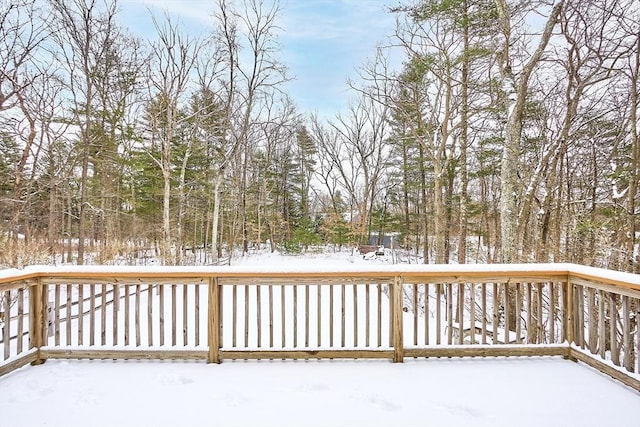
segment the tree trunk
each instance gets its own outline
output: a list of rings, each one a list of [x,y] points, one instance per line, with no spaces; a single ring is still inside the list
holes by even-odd
[[[459,164],[460,186],[459,230],[458,249],[458,264],[464,264],[467,260],[467,231],[468,227],[467,222],[468,218],[467,201],[468,181],[467,158],[468,134],[468,124],[469,102],[468,98],[469,74],[469,41],[468,4],[468,0],[463,0],[463,17],[463,57],[461,73],[461,86],[460,137],[460,153]]]
[[[219,259],[218,256],[218,234],[220,211],[220,200],[221,198],[220,189],[223,177],[222,171],[218,171],[214,180],[213,199],[213,212],[212,216],[211,239],[211,250],[212,264],[217,264]]]
[[[521,249],[518,245],[519,238],[517,234],[519,221],[518,214],[518,200],[520,193],[518,172],[520,152],[520,141],[522,134],[522,123],[527,95],[530,76],[538,63],[548,43],[563,5],[562,1],[555,5],[545,25],[544,31],[535,51],[524,66],[517,79],[512,69],[510,48],[511,42],[511,18],[509,14],[508,6],[505,0],[496,0],[497,7],[501,29],[505,39],[503,49],[501,53],[501,73],[506,93],[507,107],[508,112],[503,153],[501,164],[501,195],[500,199],[501,221],[501,259],[503,263],[512,263],[521,261],[520,253]]]

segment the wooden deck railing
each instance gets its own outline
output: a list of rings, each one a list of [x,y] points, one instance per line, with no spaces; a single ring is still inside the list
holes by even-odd
[[[215,363],[227,359],[376,358],[389,358],[398,363],[409,357],[516,356],[554,355],[582,361],[640,391],[640,276],[567,264],[533,264],[529,265],[412,265],[332,270],[270,269],[163,267],[138,269],[134,267],[34,267],[0,272],[1,375],[30,363],[39,364],[49,358],[132,359],[200,359]]]

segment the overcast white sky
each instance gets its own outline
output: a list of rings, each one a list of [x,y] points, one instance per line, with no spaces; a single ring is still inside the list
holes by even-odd
[[[395,16],[387,11],[390,5],[398,4],[399,0],[280,0],[281,12],[278,24],[281,28],[280,41],[282,46],[281,59],[288,67],[289,75],[296,79],[289,84],[289,92],[301,112],[317,112],[329,118],[347,106],[349,96],[347,78],[357,78],[355,69],[374,56],[377,44],[388,44],[387,36],[394,32]],[[186,28],[205,31],[210,24],[214,5],[214,0],[121,0],[123,23],[135,33],[144,37],[151,37],[152,31],[148,8],[160,13],[164,9],[171,15],[179,18]]]

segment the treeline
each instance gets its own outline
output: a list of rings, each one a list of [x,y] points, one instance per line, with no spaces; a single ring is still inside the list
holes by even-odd
[[[245,253],[255,246],[297,252],[323,243],[338,247],[368,242],[372,236],[398,233],[398,245],[425,262],[494,262],[567,261],[638,272],[639,146],[640,5],[632,0],[570,0],[553,4],[543,1],[472,0],[422,1],[388,10],[397,16],[397,29],[359,70],[349,109],[328,120],[298,110],[286,91],[287,71],[279,56],[280,6],[277,2],[213,0],[210,30],[196,35],[167,16],[154,16],[155,38],[142,41],[121,25],[117,0],[0,0],[0,215],[1,265],[17,266],[38,262],[110,263],[129,262],[153,253],[166,264],[217,263],[234,251]]]

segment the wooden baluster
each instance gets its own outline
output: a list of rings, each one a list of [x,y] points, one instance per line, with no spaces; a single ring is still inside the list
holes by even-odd
[[[516,307],[515,312],[515,325],[516,341],[517,345],[522,343],[521,337],[522,333],[522,324],[521,320],[522,306],[522,293],[520,288],[522,283],[516,283],[515,286],[515,293],[516,291],[515,300]]]
[[[150,284],[147,287],[147,296],[148,300],[147,315],[147,330],[148,336],[147,338],[149,346],[153,346],[153,299],[153,291],[154,285]],[[158,286],[160,285],[155,285]]]
[[[418,285],[414,283],[412,287],[412,299],[413,321],[413,345],[416,346],[418,345],[418,317],[419,313],[418,304]]]
[[[358,346],[358,291],[357,293],[358,285],[355,283],[352,284],[353,292],[353,329],[354,327],[353,336],[353,346],[356,347]]]
[[[527,336],[527,344],[534,344],[537,340],[536,327],[534,322],[533,307],[533,296],[532,283],[528,282],[526,285],[526,291],[527,309],[526,307],[527,315],[527,322],[526,326]]]
[[[370,299],[370,284],[366,282],[365,287],[365,347],[369,348],[370,344],[370,312],[371,308]]]
[[[334,285],[330,283],[329,288],[329,346],[333,349],[334,339]]]
[[[632,334],[630,322],[630,316],[629,297],[623,294],[622,299],[623,332],[622,330],[623,338],[623,350],[624,354],[623,359],[623,365],[628,372],[633,372],[633,362],[632,357],[633,353],[632,340]]]
[[[249,285],[245,284],[243,287],[244,291],[244,320],[243,324],[244,348],[249,347],[249,293]]]
[[[394,343],[393,338],[394,340],[393,333],[393,327],[394,311],[395,307],[393,301],[394,303],[394,294],[393,296],[394,288],[392,283],[386,286],[388,290],[389,310],[388,327],[389,345],[393,347]]]
[[[232,307],[233,305],[232,314],[232,347],[235,349],[237,346],[237,338],[238,324],[237,320],[238,312],[237,314],[238,308],[238,292],[237,290],[239,285],[235,284],[232,287]]]
[[[598,294],[598,327],[599,349],[600,358],[604,359],[606,355],[606,314],[605,303],[606,299],[603,291],[599,289]]]
[[[430,313],[430,306],[429,287],[429,283],[425,283],[421,286],[423,287],[424,315],[424,341],[425,345],[430,345],[430,327],[429,323]]]
[[[274,346],[274,319],[273,296],[273,285],[269,284],[268,287],[268,291],[269,313],[269,347],[272,349]]]
[[[481,283],[481,299],[482,321],[482,344],[487,344],[487,314],[488,316],[487,309],[487,289],[486,283]]]
[[[135,290],[135,333],[136,347],[139,347],[141,344],[141,315],[140,311],[141,295],[141,285],[136,283]]]
[[[107,315],[106,317],[107,305],[107,285],[102,283],[101,288],[101,306],[100,304],[101,312],[101,344],[102,346],[106,345],[106,321]]]
[[[504,324],[504,329],[503,344],[510,344],[510,334],[511,316],[510,297],[511,287],[513,286],[509,280],[508,282],[503,284],[503,293],[504,315],[505,319]]]
[[[11,333],[10,335],[11,327],[11,290],[7,290],[2,293],[2,300],[0,303],[3,307],[0,307],[0,312],[3,314],[4,320],[2,328],[3,341],[4,345],[3,354],[3,360],[7,360],[11,355],[10,349]]]
[[[201,285],[195,285],[194,292],[194,326],[195,342],[195,346],[200,346],[200,289]]]
[[[583,286],[575,286],[576,302],[576,334],[577,344],[583,349],[585,348],[585,344],[584,327],[585,323],[584,312],[584,291]]]
[[[637,363],[636,372],[640,374],[640,299],[635,299],[636,310],[636,344],[635,351]]]
[[[298,285],[294,283],[293,288],[293,347],[296,348],[298,347]]]
[[[382,288],[383,284],[376,284],[377,290],[377,347],[382,347]]]
[[[555,293],[556,286],[555,282],[550,282],[549,285],[550,289],[549,294],[549,319],[550,317],[549,324],[549,343],[556,343],[555,324],[556,326],[556,291]]]
[[[617,332],[618,313],[617,306],[617,295],[610,291],[609,296],[610,324],[610,334],[611,356],[611,362],[620,367],[619,352]]]
[[[119,295],[119,288],[118,284],[113,284],[112,287],[112,324],[113,322],[112,330],[113,340],[112,345],[117,346],[118,344],[118,330],[119,320],[118,322],[119,304],[120,300]]]
[[[458,325],[458,344],[460,345],[464,343],[464,322],[465,300],[465,283],[457,283],[457,294],[458,296],[457,301]],[[473,325],[470,325],[472,329],[470,330],[473,331]]]
[[[305,299],[305,348],[309,348],[310,330],[310,292],[309,285],[305,283],[304,287],[305,293],[304,291]]]
[[[256,322],[257,342],[256,344],[258,348],[262,347],[262,315],[261,292],[261,287],[260,283],[255,285],[256,295]]]
[[[61,285],[55,283],[54,288],[54,346],[60,346],[60,310],[61,300],[60,289]]]
[[[173,284],[171,286],[171,346],[177,346],[177,285]]]
[[[567,339],[570,344],[575,344],[575,337],[574,332],[575,328],[574,305],[574,287],[573,283],[569,282],[567,284],[567,332]]]
[[[130,309],[131,305],[130,303],[131,293],[130,291],[131,285],[125,283],[124,288],[124,331],[124,342],[125,346],[130,346],[130,327],[131,329],[130,320]]]
[[[476,335],[476,305],[475,286],[474,282],[469,284],[470,292],[469,296],[470,300],[470,316],[469,314],[471,330],[470,343],[473,344],[477,344]]]
[[[89,305],[90,303],[89,324],[89,345],[94,347],[95,343],[96,323],[96,288],[94,284],[89,285],[90,294],[90,298]]]
[[[442,329],[442,315],[441,311],[442,289],[442,283],[438,283],[436,286],[436,345],[441,345]]]
[[[286,326],[285,293],[285,289],[284,285],[280,285],[280,291],[281,321],[281,346],[286,348],[286,329],[285,324]]]
[[[182,299],[183,305],[182,309],[183,313],[182,319],[183,329],[183,346],[187,346],[189,342],[188,331],[188,309],[190,305],[188,295],[188,285],[184,284],[182,285],[183,291]],[[199,285],[192,285],[196,287]]]
[[[157,285],[159,293],[159,314],[160,336],[159,338],[160,342],[160,346],[163,346],[164,344],[166,332],[165,327],[165,285]]]
[[[498,335],[499,315],[498,307],[499,305],[499,289],[497,283],[493,283],[492,287],[493,287],[493,309],[492,332],[492,344],[497,344],[498,339],[499,339]]]
[[[73,285],[67,284],[65,287],[65,293],[66,301],[65,316],[66,326],[65,324],[66,345],[69,346],[72,344],[72,307],[73,309],[72,293]]]
[[[346,327],[346,312],[345,314],[346,306],[345,308],[346,302],[346,291],[344,283],[340,285],[341,293],[341,347],[344,348],[346,344],[345,335],[346,335],[345,331]]]
[[[216,317],[218,323],[217,328],[218,342],[217,344],[218,350],[224,347],[224,290],[224,286],[219,282],[218,278],[215,278],[214,281],[216,287],[217,295],[214,295],[214,299],[217,299],[217,303],[218,309]],[[211,278],[210,281],[211,284]]]
[[[22,353],[23,349],[24,323],[24,288],[20,288],[17,292],[17,322],[18,320],[17,329],[17,354]]]
[[[322,290],[323,288],[321,284],[318,284],[317,287],[317,346],[321,348],[322,342]]]
[[[84,333],[84,290],[84,285],[80,284],[78,286],[78,313],[77,326],[78,324],[77,337],[78,345],[81,346],[83,345]]]
[[[538,283],[537,286],[537,331],[538,343],[545,343],[546,339],[544,329],[543,306],[543,291],[544,291],[542,283]]]
[[[447,313],[447,342],[450,346],[453,342],[453,283],[447,283],[446,307]]]
[[[594,355],[597,351],[597,314],[595,302],[595,290],[594,288],[587,289],[588,295],[588,341],[589,351]]]

